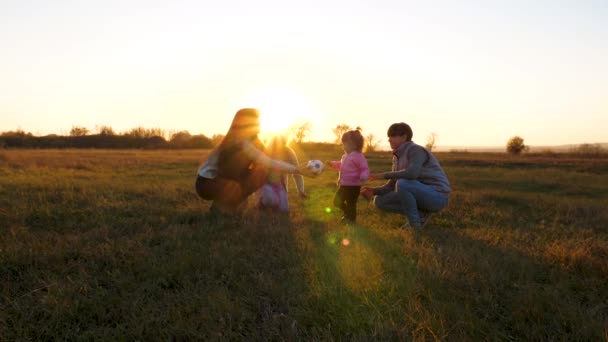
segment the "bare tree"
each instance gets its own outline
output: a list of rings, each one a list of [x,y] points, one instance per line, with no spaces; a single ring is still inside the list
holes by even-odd
[[[140,127],[132,128],[129,132],[125,133],[126,136],[130,136],[138,138],[147,138],[156,136],[164,138],[165,134],[165,133],[162,129],[158,128],[147,129],[143,127],[139,126]]]
[[[365,143],[367,147],[367,151],[372,152],[374,152],[376,149],[379,142],[377,138],[372,134],[371,133],[365,136]]]
[[[97,129],[98,134],[103,135],[109,136],[110,135],[115,135],[115,133],[113,129],[109,126],[103,125],[99,126],[96,126],[96,131]]]
[[[295,142],[299,144],[303,142],[304,138],[311,132],[311,125],[310,121],[306,121],[300,125],[294,125],[292,128],[292,133],[294,137]]]
[[[429,151],[432,151],[436,145],[438,134],[437,134],[433,132],[428,135],[427,137],[427,142],[425,146]]]
[[[339,125],[338,125],[333,129],[332,130],[336,137],[335,143],[338,144],[340,144],[341,140],[343,134],[348,131],[351,130],[350,126],[349,126],[345,124],[341,124]]]
[[[69,134],[71,135],[69,136],[84,136],[88,134],[89,132],[89,130],[87,128],[79,126],[72,126],[72,127]]]
[[[147,136],[150,137],[156,136],[160,137],[164,137],[165,135],[165,133],[163,129],[159,128],[152,128],[147,130]]]

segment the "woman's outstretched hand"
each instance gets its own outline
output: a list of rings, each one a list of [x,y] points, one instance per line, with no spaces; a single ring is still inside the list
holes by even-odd
[[[299,165],[294,173],[297,174],[307,177],[316,177],[319,175],[314,173],[304,164],[300,164],[302,165]]]
[[[369,200],[374,194],[373,190],[371,188],[367,187],[362,187],[360,191],[360,193],[365,199]]]
[[[375,180],[379,180],[384,179],[383,174],[381,173],[371,173],[373,174],[369,174],[368,180],[370,181]]]

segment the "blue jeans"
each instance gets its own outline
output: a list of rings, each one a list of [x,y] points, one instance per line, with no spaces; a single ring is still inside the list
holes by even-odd
[[[419,227],[421,224],[419,210],[427,212],[436,212],[446,207],[448,202],[448,194],[438,192],[430,186],[424,184],[416,180],[400,179],[396,181],[395,190],[386,194],[375,196],[374,201],[375,206],[382,210],[390,212],[397,213],[407,216],[410,224],[414,227]]]

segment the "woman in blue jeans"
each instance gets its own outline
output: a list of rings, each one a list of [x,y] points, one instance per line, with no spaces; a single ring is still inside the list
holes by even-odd
[[[370,174],[369,180],[375,180],[384,179],[389,180],[383,186],[362,188],[361,192],[363,196],[369,199],[373,197],[373,202],[379,209],[404,215],[408,218],[409,226],[416,228],[422,228],[427,223],[431,213],[439,211],[447,206],[449,194],[451,190],[447,176],[437,160],[430,151],[412,141],[413,132],[409,124],[403,123],[393,123],[389,128],[387,133],[390,146],[393,151],[392,172]],[[406,223],[402,228],[408,227]]]

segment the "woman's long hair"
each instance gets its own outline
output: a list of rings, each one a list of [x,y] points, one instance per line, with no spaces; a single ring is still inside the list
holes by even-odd
[[[235,180],[240,180],[245,177],[255,168],[255,164],[250,155],[244,152],[242,143],[249,140],[259,151],[264,151],[264,145],[258,136],[260,130],[259,125],[259,110],[252,108],[245,108],[238,111],[235,115],[231,125],[226,135],[218,147],[219,152],[218,163],[218,175]]]
[[[243,108],[236,112],[229,129],[219,146],[220,151],[227,149],[246,140],[250,140],[256,147],[262,150],[264,145],[258,137],[259,131],[259,118],[260,114],[258,110],[254,108]]]

